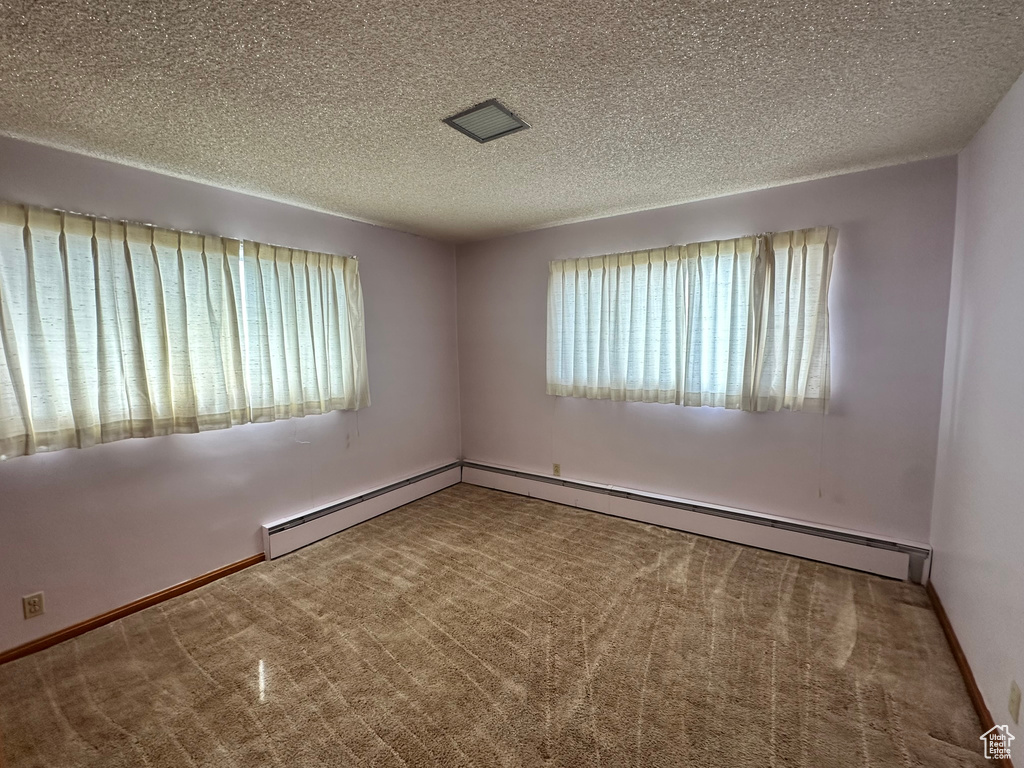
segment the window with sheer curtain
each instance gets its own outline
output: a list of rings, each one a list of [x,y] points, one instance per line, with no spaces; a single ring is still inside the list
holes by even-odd
[[[243,245],[243,304],[248,400],[252,421],[261,422],[340,410],[358,409],[370,404],[364,338],[362,293],[356,259],[245,241]]]
[[[191,432],[369,405],[358,262],[350,258],[281,248],[11,204],[0,204],[0,458],[139,437]]]
[[[829,333],[827,297],[837,233],[833,227],[817,228],[588,258],[553,261],[548,274],[547,392],[552,395],[718,407],[753,411],[786,410],[826,411],[829,398]]]

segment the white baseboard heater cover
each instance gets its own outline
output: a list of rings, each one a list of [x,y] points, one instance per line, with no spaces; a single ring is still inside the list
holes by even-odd
[[[921,583],[925,577],[931,552],[927,545],[872,536],[859,532],[823,526],[732,508],[707,505],[692,501],[627,489],[559,478],[464,460],[462,464],[462,482],[538,498],[584,509],[828,563],[898,579]]]
[[[264,549],[267,560],[276,558],[379,515],[433,493],[461,481],[461,462],[454,462],[400,481],[339,500],[322,508],[290,516],[262,526]]]
[[[342,499],[322,508],[295,515],[261,526],[266,559],[273,559],[457,483],[464,482],[714,538],[919,583],[926,579],[931,552],[927,545],[881,537],[728,507],[717,506],[624,488],[572,480],[464,460],[415,475],[410,478]]]

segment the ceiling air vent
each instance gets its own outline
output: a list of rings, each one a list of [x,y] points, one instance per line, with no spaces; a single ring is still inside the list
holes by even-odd
[[[457,130],[481,143],[487,142],[519,131],[531,127],[494,99],[490,99],[454,116],[442,120]]]

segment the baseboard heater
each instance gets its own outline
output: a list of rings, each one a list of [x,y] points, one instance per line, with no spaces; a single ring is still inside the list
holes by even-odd
[[[265,555],[268,560],[279,557],[345,529],[457,483],[461,481],[461,462],[457,461],[396,482],[339,500],[321,508],[290,516],[263,526],[262,531]]]
[[[927,576],[931,550],[926,544],[896,540],[729,507],[713,505],[631,489],[568,479],[465,460],[451,463],[384,486],[342,499],[326,506],[292,516],[261,526],[266,557],[271,560],[461,481],[593,511],[882,575],[921,583]]]
[[[928,545],[873,536],[859,532],[819,525],[733,508],[711,505],[629,489],[566,479],[464,460],[462,464],[462,482],[538,498],[602,513],[869,572],[893,578],[921,583],[926,577],[931,551]]]

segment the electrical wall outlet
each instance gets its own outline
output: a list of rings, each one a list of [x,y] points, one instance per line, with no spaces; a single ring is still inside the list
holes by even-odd
[[[1009,712],[1015,724],[1019,724],[1019,720],[1021,700],[1021,690],[1015,679],[1011,683],[1009,702]]]
[[[553,463],[553,475],[557,477],[561,477],[561,467],[559,463]]]
[[[23,597],[23,611],[25,619],[30,619],[44,614],[44,593],[41,592]]]

